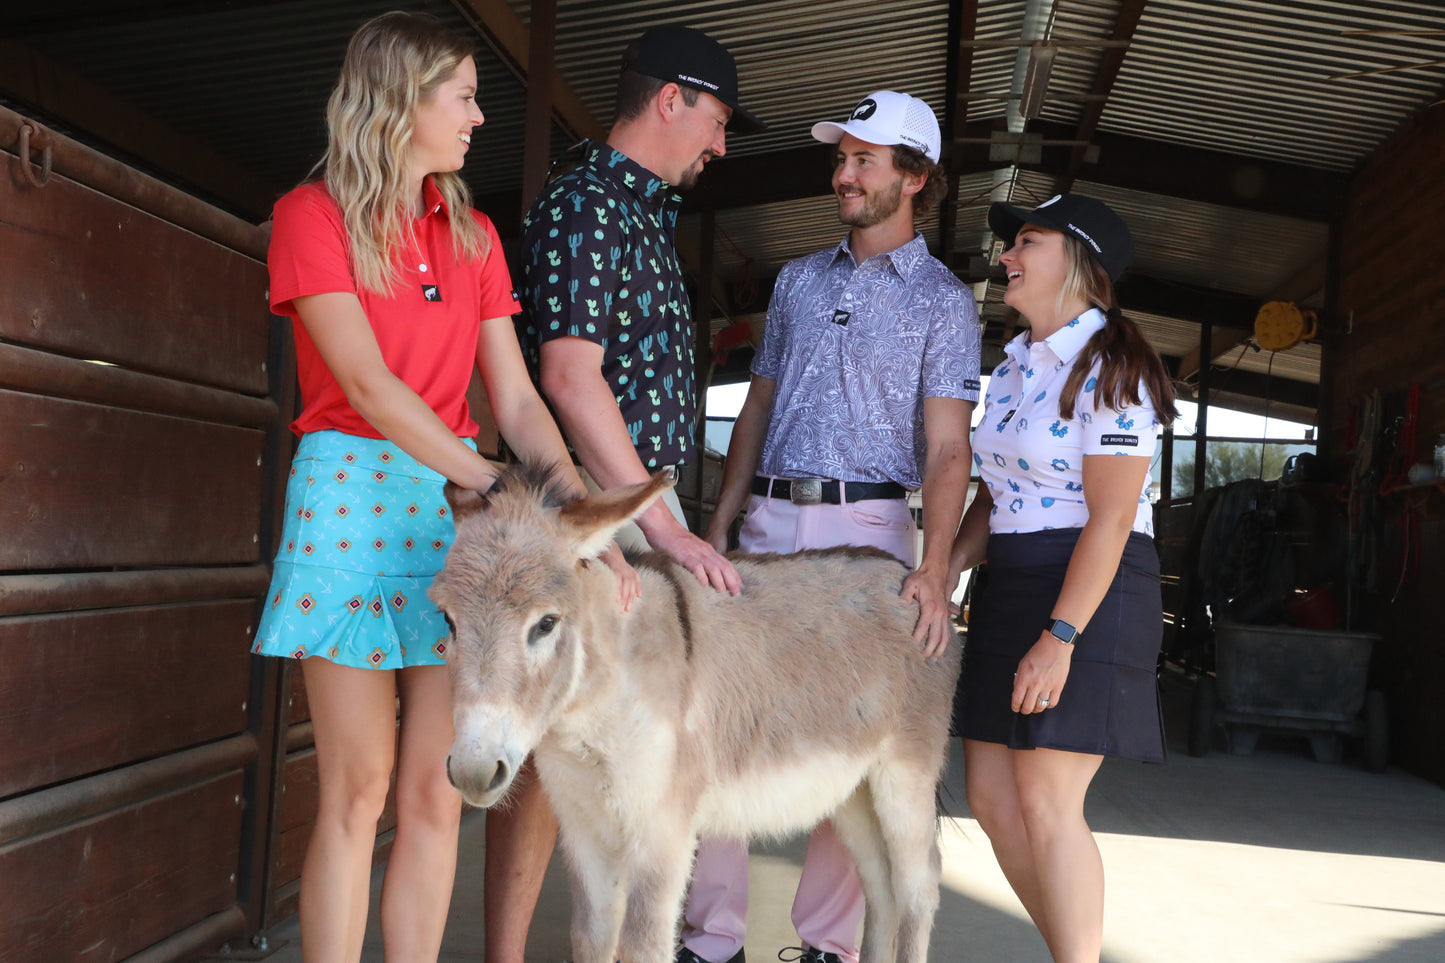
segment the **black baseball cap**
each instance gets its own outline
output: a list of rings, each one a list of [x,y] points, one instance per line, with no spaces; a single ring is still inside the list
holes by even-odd
[[[1123,219],[1105,204],[1097,199],[1077,194],[1060,194],[1051,198],[1030,211],[1003,203],[991,203],[988,213],[988,223],[993,232],[1012,246],[1019,231],[1027,222],[1069,234],[1079,239],[1106,270],[1111,280],[1116,282],[1133,261],[1133,248],[1131,235]]]
[[[629,50],[631,57],[624,56],[622,69],[707,92],[733,110],[726,129],[740,135],[766,130],[766,125],[739,104],[737,73],[734,58],[723,46],[699,30],[679,24],[668,24],[648,29]]]

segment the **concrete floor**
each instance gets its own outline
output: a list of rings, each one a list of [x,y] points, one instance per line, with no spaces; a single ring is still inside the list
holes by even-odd
[[[1267,735],[1248,758],[1217,752],[1199,760],[1184,753],[1188,692],[1184,682],[1166,677],[1165,703],[1171,738],[1171,761],[1162,767],[1107,760],[1091,791],[1087,813],[1103,854],[1108,882],[1104,963],[1445,963],[1445,790],[1393,769],[1379,776],[1363,772],[1352,752],[1340,766],[1314,763],[1305,739]],[[949,817],[942,822],[943,890],[930,959],[1013,963],[1046,963],[1049,955],[997,869],[989,844],[963,802],[961,754],[956,744],[947,779]],[[798,943],[787,916],[804,847],[802,841],[755,850],[751,868],[752,911],[746,953],[756,963],[774,960],[780,948]],[[484,815],[474,812],[464,820],[461,859],[442,961],[482,961],[481,889]],[[530,936],[527,963],[557,963],[569,957],[567,884],[560,858],[554,859]],[[270,932],[273,963],[301,963],[295,920]],[[375,903],[380,874],[376,875],[365,961],[382,961]]]

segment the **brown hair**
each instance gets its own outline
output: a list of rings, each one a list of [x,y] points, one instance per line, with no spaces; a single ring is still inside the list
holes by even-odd
[[[926,213],[939,203],[948,192],[948,183],[946,171],[942,164],[934,162],[924,154],[912,148],[901,144],[892,146],[892,159],[895,168],[904,173],[926,177],[926,182],[919,192],[913,195],[913,211],[916,215]]]
[[[640,40],[634,40],[624,52],[615,94],[615,121],[628,121],[641,116],[661,89],[669,82],[637,72],[628,66],[636,60]],[[691,108],[696,106],[700,93],[698,89],[678,83],[684,105]]]
[[[1089,339],[1066,379],[1060,400],[1060,413],[1065,419],[1074,417],[1076,400],[1090,371],[1098,359],[1103,358],[1096,389],[1099,406],[1117,409],[1123,405],[1140,405],[1139,385],[1142,380],[1160,422],[1167,426],[1178,416],[1172,381],[1158,353],[1144,338],[1137,325],[1121,313],[1114,288],[1106,270],[1078,239],[1065,234],[1064,239],[1069,269],[1060,293],[1061,302],[1076,296],[1105,312],[1106,325]]]

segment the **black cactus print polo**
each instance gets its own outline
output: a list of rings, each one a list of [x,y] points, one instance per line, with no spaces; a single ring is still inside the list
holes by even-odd
[[[517,333],[534,371],[544,342],[564,336],[583,337],[604,347],[602,373],[611,387],[642,463],[650,469],[685,462],[693,451],[696,397],[691,306],[673,241],[680,200],[668,183],[604,143],[586,142],[582,162],[547,185],[524,218],[522,259],[524,279]]]

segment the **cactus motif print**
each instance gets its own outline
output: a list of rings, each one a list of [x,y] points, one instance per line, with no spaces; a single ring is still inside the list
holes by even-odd
[[[606,144],[586,142],[581,163],[546,186],[523,220],[524,281],[517,335],[535,371],[543,343],[560,337],[582,337],[603,347],[602,372],[615,397],[640,460],[649,469],[682,463],[692,451],[696,404],[691,306],[673,240],[680,199],[665,181]]]

